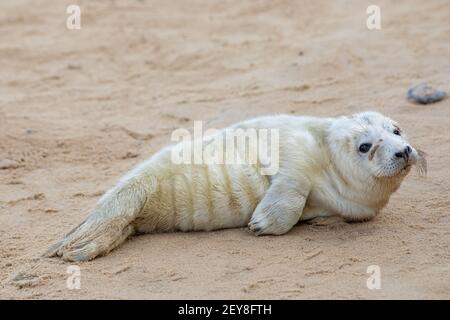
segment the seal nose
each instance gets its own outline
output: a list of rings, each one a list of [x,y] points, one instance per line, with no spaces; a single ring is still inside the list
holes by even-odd
[[[407,146],[406,146],[404,150],[400,152],[395,153],[395,156],[398,158],[402,158],[406,161],[408,161],[410,155],[412,151],[411,147],[409,145]]]

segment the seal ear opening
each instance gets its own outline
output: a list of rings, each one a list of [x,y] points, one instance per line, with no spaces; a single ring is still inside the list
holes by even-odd
[[[426,158],[427,154],[423,151],[418,149],[416,149],[418,153],[418,157],[416,165],[416,170],[420,177],[426,177],[427,173],[427,162]]]

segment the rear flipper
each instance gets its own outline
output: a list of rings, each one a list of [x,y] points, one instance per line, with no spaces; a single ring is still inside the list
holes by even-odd
[[[146,200],[146,191],[139,181],[132,179],[118,185],[103,196],[87,219],[71,231],[59,242],[50,247],[44,256],[48,257],[59,256],[68,261],[87,261],[93,259],[98,256],[106,254],[125,241],[134,231],[132,223],[144,207]]]

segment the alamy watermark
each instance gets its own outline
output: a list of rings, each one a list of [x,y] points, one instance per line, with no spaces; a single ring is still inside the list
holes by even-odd
[[[77,265],[71,265],[67,267],[66,272],[69,276],[66,280],[66,287],[70,290],[77,290],[81,289],[81,271],[79,266]]]
[[[66,18],[66,25],[67,29],[72,30],[77,30],[81,29],[81,8],[77,5],[69,5],[66,9],[66,13],[70,15]]]
[[[371,275],[369,277],[366,282],[367,288],[371,290],[377,290],[381,289],[381,270],[379,266],[377,265],[370,265],[369,267],[368,265],[366,272]]]
[[[381,10],[379,6],[375,5],[371,5],[367,7],[366,12],[369,15],[366,20],[366,25],[369,30],[380,30],[381,28]]]
[[[262,175],[273,175],[277,173],[279,168],[279,129],[255,128],[230,128],[222,130],[212,129],[203,130],[203,123],[200,121],[194,121],[194,127],[193,134],[186,129],[178,129],[174,130],[171,136],[171,141],[176,142],[181,142],[172,148],[171,159],[173,164],[200,164],[256,165]]]

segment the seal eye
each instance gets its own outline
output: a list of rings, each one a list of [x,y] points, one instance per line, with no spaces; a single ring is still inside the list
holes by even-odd
[[[396,128],[393,132],[394,134],[400,136],[401,135],[399,130],[397,129]]]
[[[370,149],[372,146],[372,144],[370,143],[364,143],[359,146],[359,151],[363,153],[367,153]]]

